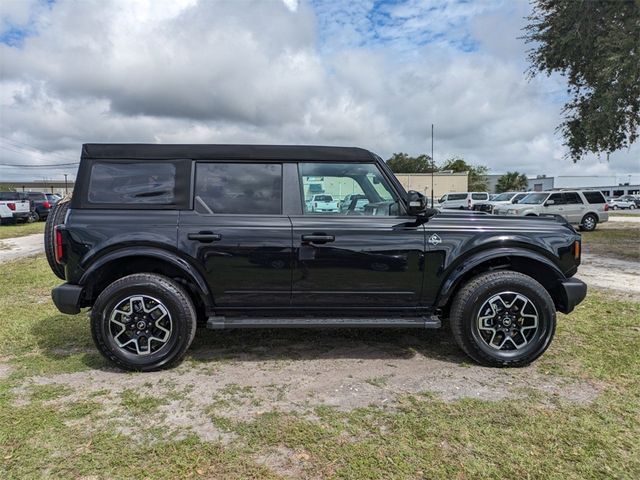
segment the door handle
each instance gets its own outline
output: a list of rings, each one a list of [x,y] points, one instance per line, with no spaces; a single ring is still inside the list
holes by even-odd
[[[331,235],[321,234],[310,234],[308,235],[302,235],[302,241],[310,243],[326,243],[335,241],[335,236]]]
[[[221,240],[221,234],[215,234],[210,231],[201,231],[197,233],[189,233],[186,237],[190,240],[195,240],[204,243],[210,243]]]

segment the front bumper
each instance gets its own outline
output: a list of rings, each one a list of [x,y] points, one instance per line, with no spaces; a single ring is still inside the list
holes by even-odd
[[[80,312],[80,301],[82,296],[83,290],[82,286],[65,283],[52,289],[52,299],[55,305],[61,313],[70,314],[76,314]]]
[[[557,306],[559,311],[566,314],[570,313],[579,303],[583,301],[587,293],[587,285],[579,279],[573,278],[568,278],[560,282],[560,304]]]

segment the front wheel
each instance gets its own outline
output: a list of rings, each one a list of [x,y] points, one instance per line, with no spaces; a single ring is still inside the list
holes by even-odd
[[[93,307],[91,315],[91,328],[94,341],[101,354],[122,369],[137,371],[152,371],[171,367],[183,358],[195,335],[197,316],[192,300],[182,286],[167,277],[155,274],[134,274],[119,279],[106,288],[98,297]]]
[[[456,295],[450,311],[450,323],[455,340],[465,353],[482,365],[494,367],[518,367],[527,365],[539,357],[548,348],[554,335],[556,323],[555,306],[551,297],[542,285],[529,276],[514,271],[498,271],[481,274],[469,281]]]

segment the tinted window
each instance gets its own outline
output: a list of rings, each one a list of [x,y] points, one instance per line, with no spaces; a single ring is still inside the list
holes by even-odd
[[[449,201],[459,200],[463,200],[467,198],[467,194],[461,193],[463,194],[448,194],[447,199]]]
[[[175,200],[176,170],[174,163],[139,162],[141,163],[97,163],[92,167],[88,195],[89,202],[94,203],[117,204],[173,204]]]
[[[0,192],[0,200],[16,200],[20,198],[19,194],[16,192]]]
[[[581,204],[583,203],[581,199],[577,193],[575,192],[568,192],[563,194],[564,200],[566,204]]]
[[[299,169],[301,186],[304,198],[304,213],[317,214],[362,215],[379,215],[384,216],[397,215],[398,205],[387,181],[376,165],[364,163],[299,163]],[[344,198],[346,195],[352,195],[355,201],[345,202],[321,203],[321,198],[336,199]],[[324,195],[313,195],[312,186],[319,186]]]
[[[278,164],[232,163],[198,163],[196,171],[195,206],[197,212],[208,214],[280,214],[282,210],[282,166]]]
[[[475,200],[487,200],[488,198],[488,194],[484,193],[476,193],[472,194],[472,199]]]
[[[28,198],[29,198],[35,201],[42,201],[46,200],[45,195],[41,193],[27,193]]]
[[[588,203],[593,204],[606,203],[606,201],[602,193],[595,191],[591,191],[589,192],[583,192],[584,197],[585,197],[588,202]]]
[[[551,195],[548,200],[553,200],[555,205],[560,205],[565,203],[563,198],[563,194],[559,193],[555,193]]]

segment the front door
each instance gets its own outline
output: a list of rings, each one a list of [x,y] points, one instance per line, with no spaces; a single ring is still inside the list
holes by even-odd
[[[292,241],[291,221],[282,211],[282,163],[257,163],[241,162],[217,163],[198,162],[196,166],[193,210],[180,213],[179,250],[188,253],[203,270],[213,294],[215,304],[219,307],[241,307],[247,305],[258,308],[288,306],[290,302],[291,288]]]
[[[346,307],[382,309],[386,307],[393,309],[419,306],[421,297],[425,244],[424,227],[415,223],[415,217],[402,216],[402,207],[398,202],[397,194],[375,163],[299,163],[299,177],[302,196],[302,214],[290,216],[293,228],[294,263],[292,282],[292,305],[300,307],[318,306],[337,309]],[[329,195],[340,202],[334,212],[313,212],[306,200],[319,193]]]

